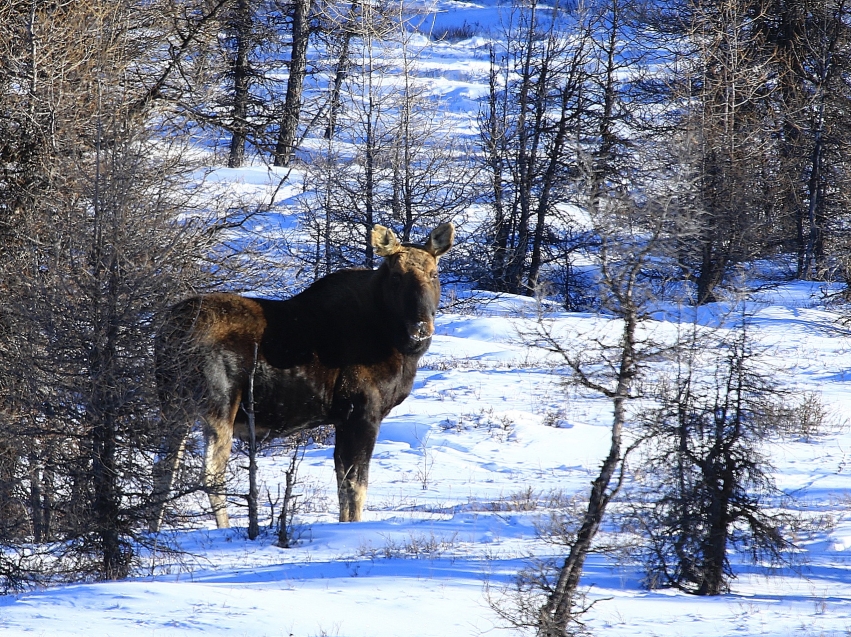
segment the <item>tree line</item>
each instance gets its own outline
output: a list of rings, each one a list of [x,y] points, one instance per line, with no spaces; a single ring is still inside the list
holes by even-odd
[[[374,265],[367,234],[375,222],[396,226],[407,241],[422,227],[459,217],[468,240],[446,264],[447,276],[472,286],[516,294],[551,294],[571,309],[588,303],[590,283],[574,275],[573,261],[581,251],[605,251],[618,236],[640,267],[610,273],[618,312],[629,310],[622,345],[634,340],[636,286],[682,283],[694,305],[716,300],[740,265],[763,259],[785,259],[791,277],[847,280],[848,130],[849,15],[844,0],[695,0],[566,2],[543,6],[535,0],[514,3],[489,41],[487,86],[474,135],[454,135],[442,107],[417,81],[422,47],[413,34],[429,31],[418,11],[392,1],[228,0],[54,2],[13,0],[0,9],[0,283],[5,302],[0,310],[0,552],[0,576],[11,590],[50,576],[120,578],[130,573],[143,546],[151,461],[162,439],[152,369],[152,340],[163,309],[186,294],[227,286],[234,290],[263,278],[263,267],[246,268],[253,246],[232,232],[269,208],[212,201],[191,151],[200,140],[231,168],[255,161],[304,174],[304,195],[298,199],[299,238],[291,240],[288,266],[314,279],[340,267]],[[683,448],[707,442],[706,428],[743,439],[744,410],[719,424],[712,419],[733,395],[760,396],[739,370],[724,395],[670,388],[652,422],[657,431],[677,431]],[[691,553],[660,535],[647,556],[656,579],[714,594],[724,589],[724,573],[698,582],[694,563],[670,567],[670,556]],[[619,442],[592,499],[602,516],[623,455]],[[710,465],[691,459],[664,483],[704,490],[713,480],[693,477]],[[629,384],[606,386],[582,375],[582,361],[567,361],[582,382],[619,402],[629,398]],[[667,505],[637,512],[638,520],[669,521],[681,501],[671,495]],[[563,625],[574,606],[553,600],[539,626]],[[671,421],[671,402],[689,405],[689,421]],[[629,381],[639,359],[626,357],[617,380]],[[728,358],[737,365],[748,358],[737,344]],[[589,213],[594,223],[578,223],[575,206]],[[40,568],[48,556],[55,566],[49,576]],[[588,519],[590,539],[601,520]]]
[[[299,245],[298,255],[317,276],[341,266],[373,263],[363,239],[374,222],[399,224],[406,241],[416,225],[428,225],[461,215],[473,203],[485,210],[466,225],[470,236],[485,237],[470,254],[459,252],[453,268],[461,279],[492,290],[531,295],[542,286],[572,308],[582,301],[583,282],[571,277],[574,255],[596,241],[569,212],[574,205],[600,207],[627,194],[639,200],[666,190],[677,197],[678,216],[701,229],[682,238],[670,268],[693,288],[694,303],[711,302],[741,263],[793,256],[789,277],[820,280],[845,277],[845,219],[849,190],[844,114],[848,98],[848,10],[844,2],[698,1],[693,0],[561,2],[553,6],[525,0],[507,8],[490,36],[488,94],[481,102],[477,135],[452,135],[439,101],[426,95],[418,80],[418,57],[423,47],[411,35],[430,31],[427,20],[413,8],[391,3],[295,4],[284,10],[274,4],[245,1],[223,17],[226,36],[211,40],[196,82],[181,86],[183,118],[222,136],[230,166],[241,165],[247,148],[267,162],[286,167],[296,156],[307,169],[301,227],[310,237],[310,251]],[[284,82],[274,71],[284,64],[291,70]]]

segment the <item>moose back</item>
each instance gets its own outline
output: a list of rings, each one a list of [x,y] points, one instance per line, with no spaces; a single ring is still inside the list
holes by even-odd
[[[382,419],[411,392],[417,364],[430,345],[440,293],[437,265],[439,257],[448,251],[454,242],[454,226],[446,222],[433,230],[423,245],[402,244],[388,228],[376,224],[371,233],[371,245],[383,261],[377,270],[343,270],[324,277],[299,294],[287,300],[254,299],[226,293],[194,297],[174,305],[165,321],[156,346],[157,374],[166,436],[155,467],[150,528],[158,530],[192,424],[201,417],[206,443],[203,480],[219,528],[229,526],[225,494],[225,471],[234,435],[247,436],[247,411],[240,406],[252,396],[257,437],[280,436],[323,424],[333,424],[336,429],[334,459],[340,507],[339,521],[360,521],[367,489],[369,464]],[[254,384],[249,397],[249,380]]]

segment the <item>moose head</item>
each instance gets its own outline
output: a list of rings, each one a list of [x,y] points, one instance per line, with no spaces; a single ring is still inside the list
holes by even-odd
[[[409,351],[426,349],[434,332],[434,320],[440,298],[440,283],[438,275],[438,259],[452,247],[454,240],[454,226],[450,223],[444,223],[433,229],[424,245],[401,243],[391,230],[381,225],[374,226],[371,235],[371,243],[376,254],[385,258],[380,270],[382,281],[383,299],[391,314],[401,318],[403,324],[404,348]]]

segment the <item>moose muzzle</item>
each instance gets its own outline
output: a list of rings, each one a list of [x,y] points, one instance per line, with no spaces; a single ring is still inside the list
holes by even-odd
[[[420,321],[415,323],[409,324],[408,329],[410,338],[415,341],[422,341],[431,337],[434,332],[434,323],[431,321]]]

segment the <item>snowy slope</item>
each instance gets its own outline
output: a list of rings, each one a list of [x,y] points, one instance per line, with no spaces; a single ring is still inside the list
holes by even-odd
[[[345,525],[336,522],[331,448],[310,449],[301,472],[313,489],[317,512],[303,516],[304,536],[297,548],[278,550],[268,535],[249,543],[243,529],[177,531],[176,540],[195,557],[155,566],[155,574],[123,582],[69,586],[0,599],[0,627],[5,635],[224,635],[462,636],[486,633],[497,621],[483,594],[486,581],[497,591],[533,552],[540,555],[555,551],[535,538],[534,523],[555,493],[583,495],[607,447],[608,411],[605,402],[567,397],[550,365],[518,344],[517,333],[531,321],[494,308],[492,316],[443,315],[412,395],[385,420],[375,452],[365,522]],[[796,495],[804,511],[827,518],[823,530],[798,540],[807,557],[802,571],[768,574],[740,564],[731,594],[711,600],[666,591],[642,590],[637,568],[616,566],[608,557],[592,556],[583,583],[600,603],[591,611],[589,627],[608,635],[840,635],[851,626],[851,515],[847,514],[849,429],[840,428],[810,442],[788,442],[773,450],[780,486]],[[848,413],[851,356],[846,341],[836,329],[838,314],[811,301],[817,288],[795,283],[767,295],[754,320],[754,329],[791,385],[802,391],[817,391],[836,414]],[[572,327],[600,326],[608,319],[586,315],[560,315],[553,319]],[[261,469],[264,480],[273,485],[280,475],[279,459],[267,458]]]
[[[458,637],[484,634],[500,624],[485,596],[485,585],[498,592],[532,555],[549,555],[558,550],[536,539],[535,522],[554,502],[585,495],[608,446],[610,411],[606,401],[567,393],[552,359],[523,345],[519,335],[533,329],[535,308],[518,299],[483,305],[475,315],[443,314],[411,396],[385,420],[376,446],[364,523],[337,524],[332,449],[318,446],[307,451],[300,474],[308,487],[313,511],[300,516],[304,534],[297,548],[276,549],[269,534],[252,543],[245,538],[245,517],[233,516],[237,528],[176,530],[173,538],[188,553],[183,559],[151,559],[149,570],[125,582],[80,584],[0,598],[0,632],[7,636],[42,635],[53,637],[235,635],[257,637],[338,635],[348,637]],[[851,413],[851,351],[839,324],[840,310],[822,305],[819,287],[798,283],[763,292],[754,308],[753,333],[767,348],[768,361],[781,370],[777,379],[797,392],[817,392],[834,416],[835,429],[813,440],[784,443],[771,448],[779,486],[796,496],[803,512],[823,521],[820,530],[798,540],[805,562],[801,570],[770,573],[739,563],[731,594],[709,600],[642,588],[639,569],[598,554],[589,558],[583,583],[596,603],[587,620],[595,634],[618,636],[847,635],[851,630],[851,517],[849,513],[851,429],[841,426],[843,414]],[[422,53],[433,90],[449,99],[460,126],[471,125],[487,76],[481,36],[457,44],[440,43]],[[234,197],[262,197],[278,182],[263,168],[215,171],[215,182]],[[435,25],[468,23],[494,24],[496,7],[454,3],[436,18]],[[604,316],[553,313],[557,331],[592,334],[612,327]],[[260,475],[272,490],[282,479],[282,458],[263,458]],[[703,307],[699,322],[712,325],[725,308]],[[660,311],[654,326],[660,333],[673,332],[672,319]],[[281,225],[257,222],[256,233],[280,231]]]

